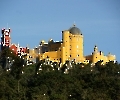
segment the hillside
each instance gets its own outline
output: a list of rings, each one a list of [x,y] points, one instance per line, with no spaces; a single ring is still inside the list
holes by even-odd
[[[66,64],[61,67],[63,68],[59,68],[59,66],[57,63],[53,63],[47,64],[48,63],[44,61],[40,61],[37,63],[32,65],[26,66],[24,60],[24,59],[18,57],[12,53],[8,50],[1,52],[0,56],[1,66],[5,65],[8,67],[0,67],[0,100],[120,100],[120,64],[117,62],[110,62],[105,65],[101,65],[101,62],[96,63],[94,66],[91,66],[91,63],[85,65],[81,63],[79,64],[74,63],[76,62],[69,63],[69,61],[66,61]],[[9,54],[9,58],[11,58],[10,62],[7,66],[5,60],[5,59]]]

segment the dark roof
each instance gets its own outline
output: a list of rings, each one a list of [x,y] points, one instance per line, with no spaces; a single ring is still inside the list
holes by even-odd
[[[72,27],[68,30],[71,34],[77,35],[82,34],[81,30],[78,28],[74,26]]]

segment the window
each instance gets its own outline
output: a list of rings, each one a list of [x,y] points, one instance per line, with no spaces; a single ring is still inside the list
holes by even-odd
[[[70,56],[71,58],[71,55]]]
[[[77,37],[77,41],[79,41],[79,37]]]
[[[60,59],[60,63],[62,61],[61,57]]]
[[[6,35],[8,35],[8,32],[6,32]]]
[[[79,47],[77,44],[77,49]]]

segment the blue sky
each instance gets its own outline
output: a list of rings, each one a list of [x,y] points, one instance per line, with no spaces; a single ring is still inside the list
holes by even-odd
[[[120,35],[120,0],[0,0],[0,27],[1,29],[5,27],[5,28],[10,27],[12,30],[11,36],[12,42],[17,44],[19,42],[20,46],[21,46],[25,47],[28,43],[31,49],[32,48],[39,45],[39,43],[43,38],[46,42],[51,38],[56,41],[61,41],[62,37],[61,31],[64,30],[68,29],[73,25],[74,21],[76,25],[81,30],[84,36],[84,55],[86,55],[90,54],[93,50],[95,44],[97,45],[99,50],[103,52],[106,56],[109,52],[116,55],[118,61],[120,62],[120,39],[119,41]]]

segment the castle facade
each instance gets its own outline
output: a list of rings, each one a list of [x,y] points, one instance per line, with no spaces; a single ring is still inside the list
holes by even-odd
[[[92,54],[86,56],[84,55],[83,40],[84,38],[82,33],[81,30],[74,25],[68,29],[61,32],[62,36],[62,41],[58,41],[56,42],[51,39],[46,43],[43,39],[40,43],[39,46],[32,49],[30,49],[27,47],[24,48],[19,46],[20,45],[11,44],[11,40],[10,35],[11,29],[5,30],[7,29],[2,29],[1,44],[1,49],[4,49],[2,48],[7,47],[14,51],[17,54],[26,55],[27,62],[28,61],[33,61],[33,58],[36,63],[35,59],[37,58],[39,60],[48,59],[53,62],[56,62],[64,64],[67,60],[72,61],[74,60],[77,63],[83,63],[87,64],[87,63],[91,62],[95,64],[97,62],[101,60],[103,61],[103,64],[110,61],[114,61],[116,60],[116,56],[109,53],[106,57],[102,51],[98,51],[98,47],[95,45],[94,49],[92,53]]]
[[[104,64],[105,63],[110,61],[114,61],[116,59],[115,55],[111,55],[110,52],[106,57],[102,51],[98,51],[98,47],[95,45],[93,53],[90,55],[84,56],[83,39],[83,35],[80,29],[78,28],[74,25],[72,26],[74,27],[71,27],[67,30],[62,31],[62,41],[58,42],[54,42],[51,38],[46,44],[44,40],[42,40],[39,47],[38,47],[41,52],[38,54],[39,58],[39,60],[44,60],[42,59],[50,58],[48,59],[54,62],[59,62],[63,64],[67,61],[65,60],[71,60],[69,61],[75,60],[77,62],[84,63],[86,64],[90,62],[95,63],[101,60],[102,60]]]

